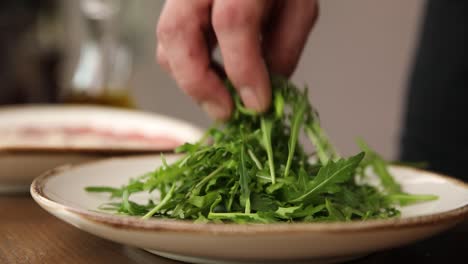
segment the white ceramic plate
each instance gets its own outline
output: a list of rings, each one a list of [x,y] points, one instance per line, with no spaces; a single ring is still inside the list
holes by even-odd
[[[277,261],[288,263],[305,261],[328,262],[348,259],[385,249],[404,245],[430,236],[443,231],[464,220],[468,214],[468,185],[460,181],[424,171],[401,167],[392,167],[391,171],[406,191],[413,193],[425,193],[434,194],[440,197],[437,201],[406,207],[402,210],[403,217],[399,219],[346,223],[321,223],[250,225],[222,224],[195,224],[190,222],[170,220],[142,220],[138,218],[95,212],[100,204],[108,202],[107,195],[86,193],[82,188],[92,185],[107,185],[120,186],[132,178],[152,170],[161,164],[160,156],[143,156],[128,158],[114,158],[72,167],[64,167],[53,170],[35,179],[31,187],[31,195],[43,208],[59,218],[85,231],[110,240],[142,248],[157,254],[179,260],[200,263],[218,263],[261,262],[270,263]],[[168,162],[173,161],[177,156],[167,156]]]
[[[151,113],[146,113],[139,111],[96,106],[26,105],[28,106],[0,107],[0,192],[28,190],[33,178],[47,170],[63,164],[74,164],[99,158],[115,155],[168,151],[185,142],[193,142],[200,138],[203,132],[202,130],[182,121]]]

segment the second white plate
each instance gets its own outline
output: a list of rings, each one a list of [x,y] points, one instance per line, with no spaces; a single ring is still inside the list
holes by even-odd
[[[202,130],[186,122],[157,114],[139,111],[96,106],[32,105],[23,105],[11,107],[0,107],[0,192],[28,190],[31,182],[38,175],[47,170],[63,164],[74,164],[114,155],[169,151],[186,142],[193,142],[199,139],[203,134]]]

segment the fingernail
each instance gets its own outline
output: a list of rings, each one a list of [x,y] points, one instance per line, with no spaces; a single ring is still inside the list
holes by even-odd
[[[219,104],[207,101],[201,104],[202,109],[212,118],[215,119],[222,119],[226,117],[227,111],[220,105]]]
[[[259,111],[263,110],[262,104],[261,106],[258,96],[255,94],[254,90],[249,87],[242,87],[239,92],[241,98],[244,104],[247,108],[251,108],[257,111]]]

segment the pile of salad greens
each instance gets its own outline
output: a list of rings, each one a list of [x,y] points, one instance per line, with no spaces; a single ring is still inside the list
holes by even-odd
[[[155,170],[132,180],[126,185],[119,188],[96,186],[85,188],[89,192],[108,192],[115,201],[103,205],[101,209],[132,216],[141,216],[145,219],[153,217],[191,220],[198,222],[219,222],[252,223],[340,221],[379,219],[399,216],[398,206],[437,199],[434,195],[413,195],[405,193],[389,172],[388,163],[362,141],[359,142],[362,152],[350,157],[341,157],[334,148],[321,126],[317,112],[308,101],[307,88],[300,90],[288,80],[279,76],[271,76],[273,105],[267,113],[259,115],[245,108],[230,82],[225,82],[234,97],[235,108],[232,118],[226,123],[210,128],[201,140],[193,144],[186,143],[175,150],[179,153],[184,153],[179,160],[169,165],[162,155],[163,165]],[[145,204],[138,204],[130,199],[131,195],[138,192],[154,192],[161,193],[158,201],[150,200]],[[364,183],[371,172],[378,176],[380,184],[376,186]],[[311,154],[307,153],[300,138],[308,138],[314,150]]]

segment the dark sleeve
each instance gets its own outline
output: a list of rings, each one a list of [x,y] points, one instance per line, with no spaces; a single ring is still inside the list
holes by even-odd
[[[429,0],[425,8],[421,31],[412,69],[409,80],[401,141],[400,159],[404,161],[424,161],[428,163],[431,170],[468,180],[468,170],[464,168],[468,163],[468,30],[468,0]]]

